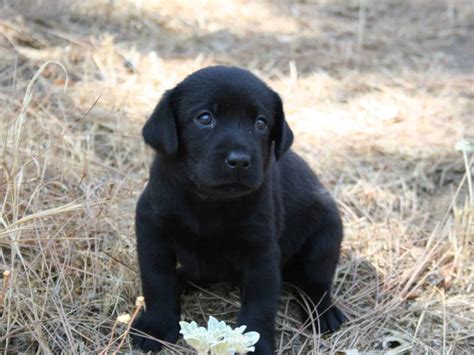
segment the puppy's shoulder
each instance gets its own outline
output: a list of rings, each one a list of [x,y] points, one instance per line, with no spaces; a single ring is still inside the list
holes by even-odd
[[[151,213],[156,217],[160,216],[164,217],[177,215],[181,214],[184,208],[184,202],[183,191],[177,187],[172,178],[163,172],[163,170],[160,166],[159,158],[156,157],[150,169],[149,178],[146,186],[139,199],[137,206],[137,210],[147,211],[147,213]]]
[[[280,186],[283,199],[287,208],[301,208],[302,206],[311,207],[317,207],[318,209],[331,210],[335,209],[335,203],[331,195],[324,187],[318,178],[316,174],[305,160],[295,152],[289,151],[278,163]]]
[[[316,186],[322,186],[318,179],[315,173],[304,159],[292,150],[287,152],[277,164],[279,171],[281,181],[283,185],[295,185],[299,186],[303,189],[309,188],[313,188]]]

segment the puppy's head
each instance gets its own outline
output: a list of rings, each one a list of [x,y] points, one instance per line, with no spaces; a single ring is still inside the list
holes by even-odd
[[[143,128],[144,141],[162,155],[163,160],[179,170],[179,176],[185,178],[191,187],[199,196],[221,199],[234,198],[248,194],[258,189],[264,181],[265,173],[272,155],[278,160],[292,146],[293,134],[285,120],[281,98],[263,82],[248,71],[232,67],[217,66],[199,70],[186,78],[173,89],[166,92]]]

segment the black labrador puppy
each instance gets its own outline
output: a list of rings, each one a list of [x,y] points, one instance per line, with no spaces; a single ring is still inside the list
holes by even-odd
[[[316,306],[315,318],[321,332],[336,330],[346,318],[333,304],[330,297],[331,285],[340,251],[343,229],[338,209],[334,201],[305,162],[295,153],[289,150],[294,136],[286,121],[280,96],[249,71],[233,67],[215,66],[200,70],[187,77],[173,89],[166,92],[143,128],[144,141],[158,153],[151,167],[149,182],[138,202],[136,213],[136,226],[138,257],[146,309],[133,324],[134,328],[168,342],[176,342],[179,332],[181,283],[187,280],[199,283],[234,281],[241,289],[241,309],[237,323],[247,325],[249,330],[259,331],[261,337],[255,348],[258,354],[274,353],[275,321],[282,279],[300,287]],[[161,349],[160,343],[135,334],[133,341],[136,346],[147,351]]]

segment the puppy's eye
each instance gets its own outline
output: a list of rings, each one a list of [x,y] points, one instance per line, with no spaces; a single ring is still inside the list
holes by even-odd
[[[215,121],[210,112],[204,112],[195,118],[195,121],[198,125],[203,126],[213,126],[215,123]]]
[[[265,118],[261,116],[259,116],[256,121],[255,124],[255,128],[260,131],[265,131],[263,130],[267,129],[267,122]]]

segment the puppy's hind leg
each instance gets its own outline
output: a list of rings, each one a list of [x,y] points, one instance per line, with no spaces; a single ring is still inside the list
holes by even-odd
[[[338,213],[329,214],[322,222],[320,216],[314,220],[319,221],[318,225],[309,226],[310,235],[309,235],[300,251],[291,259],[284,270],[284,274],[287,281],[294,284],[303,290],[306,295],[310,298],[312,305],[310,307],[317,306],[314,312],[310,313],[308,307],[302,306],[303,314],[307,318],[312,317],[317,323],[316,328],[321,333],[328,331],[332,332],[338,329],[342,323],[348,319],[343,314],[333,303],[331,297],[331,287],[339,256],[343,232],[342,225]]]

